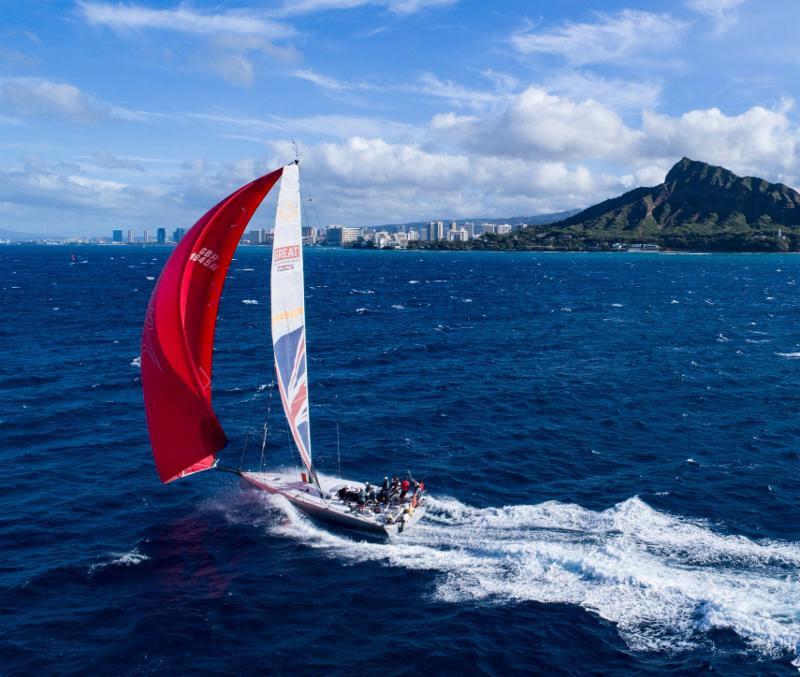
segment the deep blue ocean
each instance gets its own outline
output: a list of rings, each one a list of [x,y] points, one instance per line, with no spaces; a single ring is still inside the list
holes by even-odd
[[[0,460],[0,673],[124,673],[514,674],[659,673],[796,674],[800,646],[800,257],[790,255],[534,254],[306,250],[308,344],[313,452],[320,471],[364,481],[409,471],[426,482],[432,498],[427,518],[394,543],[328,530],[220,472],[206,472],[162,487],[151,460],[137,367],[141,325],[151,291],[169,247],[5,246],[0,248]],[[260,430],[269,421],[266,467],[291,467],[295,462],[272,383],[267,248],[240,248],[221,305],[215,354],[214,403],[231,442],[221,462],[253,469],[261,464]]]

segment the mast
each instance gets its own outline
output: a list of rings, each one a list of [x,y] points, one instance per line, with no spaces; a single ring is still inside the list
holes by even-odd
[[[278,386],[289,427],[301,459],[311,478],[321,492],[321,487],[312,462],[307,371],[301,217],[301,209],[299,187],[299,159],[284,168],[278,200],[276,216],[271,268],[271,323],[273,348]]]

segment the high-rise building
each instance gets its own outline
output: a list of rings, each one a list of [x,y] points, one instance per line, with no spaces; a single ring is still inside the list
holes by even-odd
[[[458,226],[456,221],[452,221],[450,224],[450,231],[454,231],[458,229]]]
[[[112,242],[115,243],[122,243],[123,241],[123,231],[120,229],[114,229],[112,235]]]
[[[418,231],[416,229],[412,229],[408,231],[407,236],[408,241],[417,241],[420,239],[420,235]]]
[[[174,230],[173,235],[173,241],[177,243],[181,240],[184,235],[185,235],[186,229],[182,228],[179,227]]]
[[[428,230],[428,240],[433,241],[444,240],[444,221],[433,221],[429,223]]]
[[[301,229],[303,244],[315,244],[317,239],[317,232],[315,227],[305,226]]]
[[[253,230],[247,232],[247,241],[252,245],[258,245],[262,244],[263,239],[261,229]]]
[[[127,243],[132,245],[135,241],[135,233],[134,229],[128,229],[127,234]]]
[[[165,228],[158,228],[156,232],[157,244],[166,244],[166,232]]]
[[[357,241],[362,235],[361,229],[337,225],[328,226],[326,233],[326,241],[328,245],[340,246]]]
[[[496,231],[494,231],[498,234],[506,234],[511,232],[512,228],[513,227],[509,224],[498,224],[496,227]]]
[[[150,237],[150,233],[149,229],[145,229],[143,233],[143,241],[145,244],[149,244],[151,242]]]

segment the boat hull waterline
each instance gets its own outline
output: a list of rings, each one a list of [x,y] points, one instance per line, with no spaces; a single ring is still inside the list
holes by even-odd
[[[251,486],[274,495],[281,495],[297,508],[312,517],[331,524],[351,529],[390,536],[401,534],[422,518],[425,512],[424,497],[416,507],[412,507],[410,499],[384,508],[375,505],[361,506],[338,498],[337,492],[344,485],[356,491],[366,486],[360,482],[320,477],[322,493],[314,484],[300,480],[294,475],[276,472],[258,472],[240,471],[239,476]]]

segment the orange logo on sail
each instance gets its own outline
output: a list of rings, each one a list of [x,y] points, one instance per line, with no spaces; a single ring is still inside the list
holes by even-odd
[[[299,306],[289,310],[279,313],[272,316],[272,322],[275,323],[292,319],[303,315],[304,311],[304,306]]]

